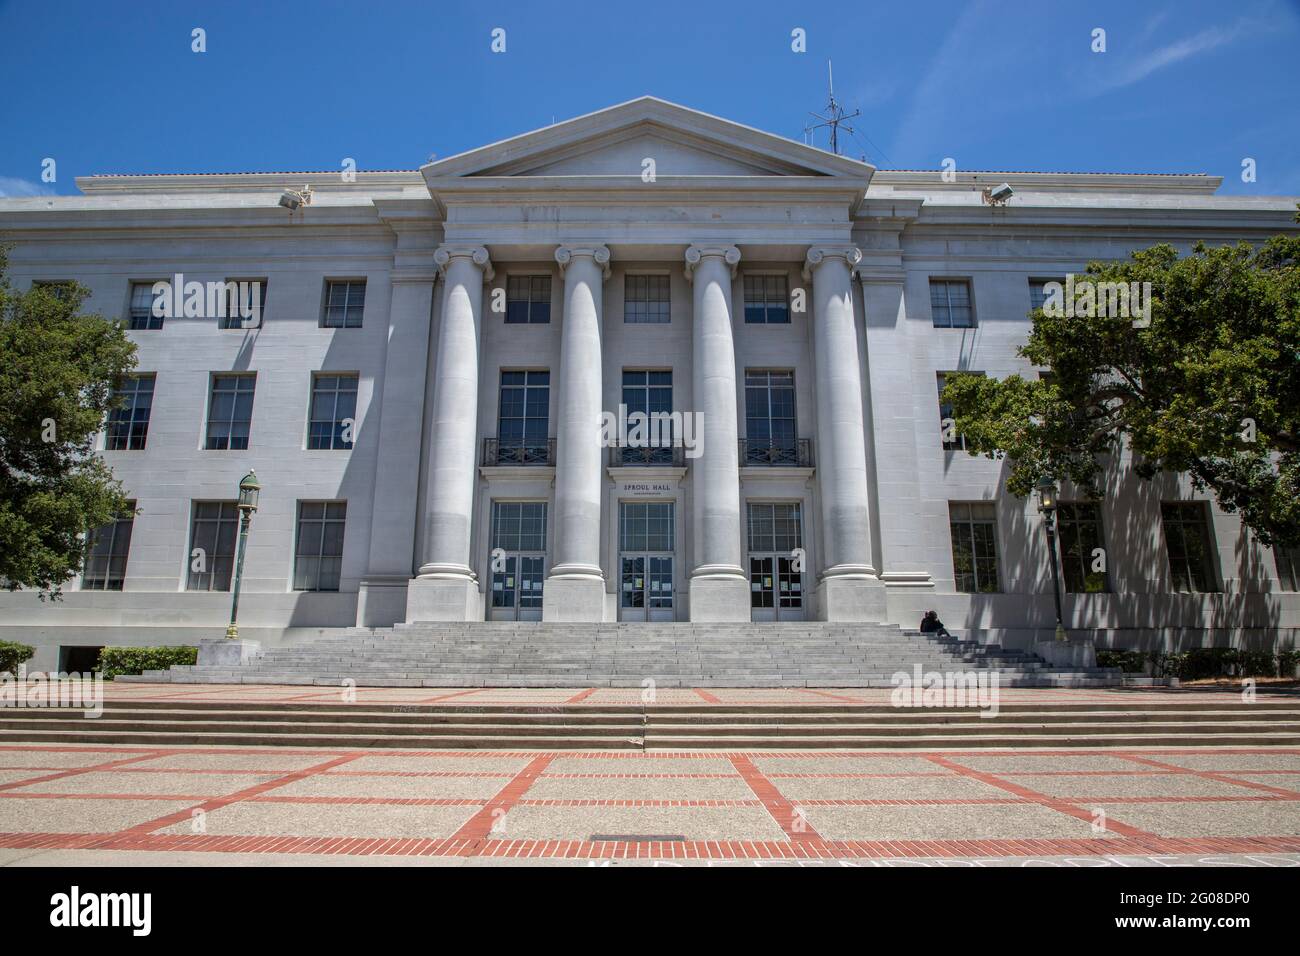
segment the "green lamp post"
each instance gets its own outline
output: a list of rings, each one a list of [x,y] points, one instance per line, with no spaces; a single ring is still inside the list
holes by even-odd
[[[1057,641],[1066,641],[1067,637],[1062,620],[1060,581],[1056,543],[1056,526],[1055,519],[1059,504],[1058,500],[1059,488],[1051,477],[1044,477],[1038,481],[1036,485],[1039,501],[1038,508],[1043,518],[1048,547],[1052,573],[1056,620],[1055,637]]]
[[[254,470],[251,471],[240,480],[238,504],[240,519],[239,538],[232,590],[232,605],[230,621],[226,633],[226,639],[238,639],[237,614],[243,563],[249,527],[252,515],[257,509],[261,487]]]

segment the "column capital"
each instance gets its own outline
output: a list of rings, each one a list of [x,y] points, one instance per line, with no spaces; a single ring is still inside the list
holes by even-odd
[[[574,256],[590,256],[602,270],[603,279],[609,279],[611,272],[609,265],[611,256],[609,248],[602,244],[560,244],[554,254],[562,276],[567,266]]]
[[[443,244],[438,247],[434,254],[434,260],[440,272],[445,276],[446,269],[451,260],[455,258],[468,258],[483,271],[484,281],[490,281],[494,276],[494,272],[487,249],[481,245],[459,244]]]
[[[735,277],[741,256],[740,250],[734,245],[705,245],[693,244],[685,251],[685,275],[688,282],[693,281],[693,273],[696,266],[706,257],[721,257],[730,268],[731,276]]]
[[[851,271],[861,261],[862,255],[861,250],[851,245],[831,245],[827,246],[813,246],[809,248],[802,272],[805,281],[811,281],[813,269],[828,258],[841,258],[845,260],[847,266]]]

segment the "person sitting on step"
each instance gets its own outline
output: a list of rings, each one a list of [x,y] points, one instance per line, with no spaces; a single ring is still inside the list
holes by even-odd
[[[952,635],[946,629],[934,610],[927,610],[923,616],[920,623],[920,631],[923,633],[933,633],[940,637],[944,637],[951,638]]]

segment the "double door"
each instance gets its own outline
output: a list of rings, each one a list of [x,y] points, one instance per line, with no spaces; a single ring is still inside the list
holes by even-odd
[[[619,508],[619,574],[619,619],[626,621],[673,621],[676,615],[675,542],[675,511],[673,502],[647,501],[643,502],[621,502]]]

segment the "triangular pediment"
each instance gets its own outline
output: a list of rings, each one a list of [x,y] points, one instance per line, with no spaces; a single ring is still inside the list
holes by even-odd
[[[740,124],[651,97],[644,97],[428,164],[421,169],[427,181],[477,177],[638,177],[645,171],[647,158],[654,161],[654,173],[660,177],[829,177],[850,179],[865,184],[875,169],[871,166]]]

